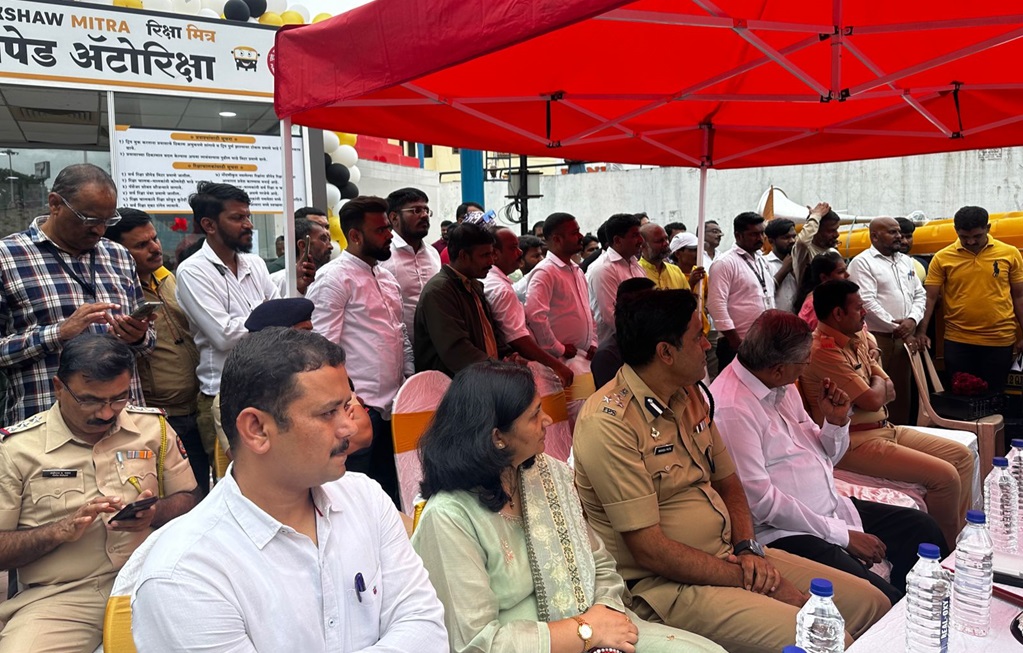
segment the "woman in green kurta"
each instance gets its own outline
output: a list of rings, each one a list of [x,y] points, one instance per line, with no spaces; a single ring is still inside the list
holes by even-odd
[[[452,652],[506,652],[575,653],[592,649],[647,653],[666,651],[719,652],[723,649],[706,639],[680,630],[642,621],[624,606],[625,586],[610,555],[586,525],[573,484],[572,472],[562,463],[543,454],[544,431],[551,419],[543,412],[531,373],[523,366],[486,361],[467,368],[455,377],[420,445],[424,476],[421,492],[428,500],[412,540],[445,607],[445,618]]]

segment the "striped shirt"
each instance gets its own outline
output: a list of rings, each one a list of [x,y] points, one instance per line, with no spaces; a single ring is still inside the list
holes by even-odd
[[[125,247],[102,238],[93,250],[74,256],[59,249],[39,228],[48,217],[42,216],[33,221],[28,230],[0,239],[0,369],[5,377],[6,389],[3,399],[3,425],[12,425],[35,414],[49,409],[56,400],[51,379],[56,373],[63,344],[59,338],[59,326],[83,304],[105,302],[120,304],[122,314],[128,314],[144,299],[133,260]],[[155,330],[151,326],[146,338],[133,348],[138,354],[148,354],[155,346]],[[131,404],[142,404],[144,400],[138,376],[134,373],[131,385]],[[109,327],[103,323],[90,325],[86,330],[101,334]]]

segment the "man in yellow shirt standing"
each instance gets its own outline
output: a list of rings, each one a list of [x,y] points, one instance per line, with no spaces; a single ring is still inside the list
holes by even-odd
[[[925,282],[926,310],[916,334],[919,342],[929,347],[926,330],[939,296],[944,299],[945,333],[944,347],[946,368],[950,376],[957,372],[967,372],[986,381],[991,391],[1003,392],[1013,356],[1023,350],[1023,339],[1019,338],[1019,325],[1023,325],[1023,257],[1016,248],[990,237],[987,211],[981,207],[965,206],[954,215],[954,226],[958,240],[939,251],[932,259]]]
[[[690,286],[686,276],[677,265],[670,262],[669,240],[666,231],[662,226],[648,222],[640,227],[640,232],[643,238],[643,242],[639,264],[659,290],[689,290]]]

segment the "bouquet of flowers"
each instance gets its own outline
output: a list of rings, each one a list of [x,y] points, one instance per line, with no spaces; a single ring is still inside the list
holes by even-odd
[[[965,396],[975,396],[985,394],[988,390],[988,383],[982,379],[968,373],[958,372],[952,376],[952,393],[956,395]]]

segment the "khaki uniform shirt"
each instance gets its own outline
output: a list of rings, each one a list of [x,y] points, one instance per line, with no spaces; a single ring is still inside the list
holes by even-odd
[[[711,418],[704,399],[696,387],[681,388],[671,397],[667,409],[629,365],[624,365],[613,380],[590,397],[582,408],[574,433],[575,480],[588,522],[618,562],[618,570],[626,581],[644,581],[633,585],[633,593],[639,595],[660,613],[678,592],[678,583],[657,576],[637,563],[620,534],[659,524],[667,537],[722,559],[732,553],[730,515],[724,502],[710,484],[734,474],[734,464]]]
[[[176,279],[170,271],[163,267],[153,273],[153,283],[141,283],[145,300],[163,302],[164,307],[157,312],[157,318],[154,324],[157,335],[155,348],[148,356],[138,357],[138,371],[147,405],[163,408],[169,416],[191,415],[197,412],[197,399],[199,387],[196,371],[199,360],[198,352],[189,329],[187,318],[178,305],[176,294]]]
[[[810,363],[800,378],[800,389],[808,410],[817,424],[822,426],[824,417],[818,401],[813,399],[821,396],[823,379],[828,378],[849,395],[851,403],[870,388],[871,377],[875,375],[888,378],[880,364],[871,358],[869,335],[862,331],[851,338],[823,323],[819,323],[813,334]],[[883,407],[877,411],[868,411],[854,406],[851,416],[851,425],[879,422],[888,418],[887,408]],[[864,440],[878,437],[876,429],[867,431],[853,431],[850,435],[850,448],[854,448]],[[895,429],[889,429],[893,438]]]
[[[158,496],[157,465],[161,442],[161,422],[159,409],[128,406],[120,413],[111,433],[92,446],[76,438],[69,430],[60,413],[58,402],[49,411],[38,414],[7,429],[0,445],[0,530],[25,530],[48,524],[72,514],[90,500],[103,496],[118,496],[126,503],[134,501],[143,490],[148,489]],[[105,523],[112,513],[92,522],[79,540],[61,545],[32,563],[19,568],[19,582],[26,586],[40,585],[70,587],[89,579],[109,574],[110,580],[153,529],[136,533],[107,530]],[[195,489],[196,482],[173,429],[167,424],[166,432],[168,440],[163,472],[165,496]]]

